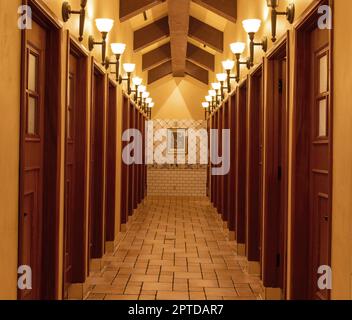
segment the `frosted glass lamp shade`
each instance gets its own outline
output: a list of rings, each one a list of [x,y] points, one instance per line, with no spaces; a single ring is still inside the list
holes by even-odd
[[[214,90],[209,90],[209,95],[213,97],[216,97],[216,91]]]
[[[148,105],[152,103],[153,102],[152,97],[151,99],[150,97],[146,99],[146,104],[148,104]]]
[[[221,84],[216,82],[217,83],[212,83],[212,88],[215,90],[220,90],[221,86]]]
[[[261,20],[257,19],[247,19],[242,22],[244,28],[247,33],[255,33],[259,31],[261,24]]]
[[[203,102],[202,105],[203,108],[205,109],[209,108],[209,102]]]
[[[227,60],[222,62],[223,67],[226,71],[231,70],[234,68],[235,64],[236,63],[232,60]]]
[[[225,73],[220,73],[216,75],[216,77],[219,82],[223,82],[227,80],[227,74]]]
[[[141,85],[143,80],[139,77],[133,77],[132,81],[135,86],[139,86]]]
[[[134,72],[136,65],[131,63],[125,63],[123,66],[124,69],[126,73],[130,73]]]
[[[205,97],[205,100],[208,102],[212,102],[212,96],[209,95]]]
[[[139,94],[140,93],[144,93],[146,90],[146,86],[142,85],[140,85],[138,89]]]
[[[148,105],[149,108],[153,108],[155,105],[155,103],[153,102]]]
[[[241,42],[236,42],[231,44],[230,43],[230,47],[233,54],[242,54],[244,52],[245,48],[245,43]]]
[[[111,45],[111,49],[113,53],[113,54],[117,55],[121,55],[125,52],[126,46],[126,44],[120,43],[112,43]]]
[[[114,23],[114,20],[110,19],[96,19],[95,22],[98,30],[102,33],[109,33],[113,27]]]
[[[142,98],[145,99],[149,98],[150,94],[149,92],[143,92],[142,94]]]

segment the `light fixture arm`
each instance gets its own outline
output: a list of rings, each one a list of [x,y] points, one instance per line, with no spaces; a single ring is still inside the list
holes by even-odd
[[[105,60],[105,66],[106,70],[108,69],[110,65],[116,65],[116,72],[111,72],[112,74],[116,74],[116,81],[119,81],[119,74],[120,59],[121,55],[120,54],[116,54],[116,62],[110,62],[110,61],[109,57],[106,57]]]
[[[271,15],[272,35],[272,40],[274,43],[277,39],[276,40],[277,20],[277,16],[286,16],[287,20],[291,25],[294,21],[295,15],[295,5],[294,3],[290,3],[287,8],[285,12],[275,10],[278,6],[278,1],[276,0],[271,0],[270,4],[268,1],[268,6],[271,7]]]
[[[240,81],[240,73],[241,71],[240,66],[242,65],[246,65],[248,70],[249,69],[251,68],[251,63],[250,58],[246,58],[248,59],[245,61],[241,61],[241,56],[238,52],[236,55],[235,53],[236,61],[236,74],[235,79],[237,83]]]
[[[132,92],[131,87],[131,72],[127,72],[127,78],[124,78],[120,75],[118,78],[119,85],[120,84],[124,81],[128,82],[127,83],[128,94],[129,96]]]
[[[264,52],[266,52],[268,47],[268,42],[267,37],[264,37],[262,41],[263,42],[256,42],[254,41],[255,33],[251,32],[247,35],[249,35],[250,43],[250,63],[250,67],[254,66],[254,50],[255,46],[260,46]]]
[[[106,44],[107,32],[102,32],[102,41],[99,42],[95,41],[94,37],[92,36],[89,37],[88,44],[89,50],[91,51],[93,50],[95,45],[101,45],[102,47],[102,64],[105,65],[106,53]]]
[[[84,29],[86,12],[85,7],[86,9],[87,1],[89,0],[81,0],[81,5],[80,3],[81,9],[79,10],[72,10],[71,6],[69,2],[65,1],[62,6],[62,17],[64,22],[67,22],[70,18],[72,14],[78,14],[80,15],[79,32],[79,41],[82,42],[83,40]]]

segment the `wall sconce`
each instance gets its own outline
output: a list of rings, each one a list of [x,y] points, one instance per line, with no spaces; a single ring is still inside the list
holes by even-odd
[[[146,86],[142,85],[140,85],[137,90],[138,94],[137,97],[137,101],[140,106],[142,105],[142,95],[145,91],[146,93]]]
[[[114,24],[114,20],[110,19],[97,19],[95,20],[97,28],[102,35],[102,41],[100,42],[96,42],[93,36],[89,36],[88,44],[90,52],[91,51],[93,50],[95,45],[101,45],[102,47],[102,64],[105,64],[106,52],[106,39],[108,34],[111,30]]]
[[[245,61],[241,61],[241,56],[245,49],[245,43],[240,42],[236,42],[229,45],[233,54],[235,55],[236,59],[236,74],[235,78],[237,82],[238,83],[240,79],[240,70],[241,72],[240,66],[242,65],[246,65],[249,70],[251,66],[250,58],[246,58],[248,59]]]
[[[210,103],[209,104],[209,108],[210,112],[212,112],[213,104],[213,97],[209,95],[205,97],[206,102]]]
[[[134,93],[134,101],[137,102],[138,98],[138,89],[140,85],[141,85],[143,80],[142,79],[142,78],[137,77],[133,77],[132,80],[132,82],[134,86],[134,90],[131,90],[132,93]]]
[[[209,95],[210,96],[212,97],[212,101],[213,109],[216,108],[218,102],[217,101],[217,94],[215,90],[210,90],[208,91]]]
[[[207,117],[208,112],[210,112],[209,109],[210,105],[209,102],[202,102],[202,106],[205,111],[205,120]]]
[[[267,41],[267,37],[263,38],[262,42],[255,42],[254,40],[255,34],[259,31],[261,24],[261,20],[257,19],[247,19],[242,22],[244,28],[247,33],[248,33],[250,41],[250,66],[252,67],[254,64],[254,47],[257,46],[261,46],[263,51],[266,52],[268,46]]]
[[[146,109],[147,105],[146,100],[150,97],[150,93],[146,91],[142,93],[142,108],[143,110]]]
[[[212,85],[212,89],[215,90],[216,94],[216,98],[217,102],[220,102],[219,105],[221,102],[221,99],[222,97],[220,93],[221,88],[221,84],[217,82],[210,84]],[[220,101],[219,99],[220,97]]]
[[[235,63],[233,60],[227,60],[222,62],[223,67],[227,74],[227,86],[229,93],[231,90],[231,81],[232,79],[236,79],[235,77],[231,76],[231,72],[234,67]]]
[[[123,66],[125,73],[126,71],[127,77],[128,78],[123,78],[120,74],[119,79],[119,84],[120,84],[124,81],[128,82],[127,83],[127,91],[129,96],[132,92],[131,87],[131,76],[132,74],[135,70],[136,65],[131,63],[125,63]]]
[[[287,8],[285,12],[280,12],[276,10],[279,4],[279,0],[267,0],[267,6],[272,9],[271,10],[271,16],[272,36],[272,40],[274,43],[277,39],[276,38],[277,17],[277,16],[281,15],[285,15],[289,23],[291,24],[294,22],[295,14],[295,7],[294,3],[290,3]]]
[[[227,74],[225,73],[220,73],[216,75],[217,81],[219,81],[219,82],[221,86],[221,95],[222,101],[225,97],[224,89],[228,89],[228,93],[229,92],[231,91],[227,88],[229,87],[225,87],[224,84],[227,79]]]
[[[116,65],[116,72],[112,72],[112,74],[116,74],[116,81],[120,80],[119,79],[119,73],[120,59],[121,55],[125,52],[126,46],[125,44],[121,43],[112,43],[111,45],[111,49],[113,53],[116,57],[116,62],[110,62],[110,61],[109,57],[106,57],[105,60],[105,68],[108,69],[110,65]]]
[[[83,39],[85,20],[86,11],[85,9],[87,4],[87,0],[81,0],[81,5],[80,3],[81,9],[79,10],[72,10],[70,3],[66,1],[62,4],[62,17],[64,22],[67,22],[70,18],[72,14],[79,14],[80,16],[79,29],[79,41],[81,42]]]
[[[155,104],[154,102],[153,102],[149,104],[148,107],[147,114],[151,120],[152,114],[152,109],[154,108]]]

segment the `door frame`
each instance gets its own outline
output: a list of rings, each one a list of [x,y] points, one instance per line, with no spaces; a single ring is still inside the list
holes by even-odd
[[[87,210],[88,206],[87,195],[88,189],[87,185],[88,179],[88,167],[87,163],[88,149],[88,75],[89,53],[74,36],[68,31],[66,32],[67,38],[66,69],[66,83],[65,106],[65,128],[64,167],[64,181],[66,181],[66,169],[67,139],[67,106],[69,97],[67,96],[69,81],[69,68],[70,56],[72,53],[78,57],[79,63],[79,75],[80,79],[79,83],[80,91],[85,93],[79,97],[80,104],[79,109],[80,119],[81,131],[85,132],[83,139],[83,143],[80,146],[80,151],[83,155],[84,160],[83,173],[83,186],[82,190],[83,196],[80,197],[83,207],[81,214],[79,223],[74,223],[73,227],[76,243],[75,245],[80,247],[77,253],[72,256],[78,268],[73,268],[77,280],[72,283],[84,283],[86,278],[86,257],[87,253],[86,248],[87,216]],[[64,229],[63,266],[65,266],[66,229],[65,231],[66,218],[64,213]],[[65,271],[63,268],[63,294],[64,296],[65,284]],[[64,212],[66,210],[64,201]]]
[[[45,87],[45,103],[51,106],[44,113],[45,132],[44,151],[45,155],[43,169],[43,189],[45,193],[43,210],[42,247],[41,253],[42,257],[42,270],[47,270],[41,274],[41,283],[40,294],[42,299],[51,300],[57,299],[59,295],[59,244],[60,204],[61,149],[61,113],[62,109],[61,96],[61,81],[62,77],[61,66],[62,59],[61,54],[62,24],[51,10],[42,1],[34,0],[23,0],[21,4],[30,6],[32,10],[32,19],[47,31],[47,52],[50,52],[46,56],[46,73],[49,73],[49,64],[51,74],[56,75],[50,83],[46,82]],[[26,55],[27,30],[21,30],[21,86],[20,109],[20,130],[19,159],[19,212],[18,235],[18,264],[20,264],[21,242],[22,237],[21,232],[21,213],[23,210],[24,188],[24,154],[25,156],[24,144],[26,123],[25,122],[26,94],[25,95],[27,62]],[[46,215],[44,214],[49,211],[54,214]],[[48,141],[48,135],[53,139]],[[20,293],[18,289],[18,297],[20,299]]]
[[[301,195],[302,191],[299,187],[300,175],[304,170],[298,163],[301,159],[299,150],[300,144],[299,133],[302,122],[302,103],[300,99],[306,96],[304,86],[301,85],[305,79],[299,68],[304,64],[300,55],[306,32],[310,30],[313,23],[315,23],[319,15],[317,11],[320,5],[328,4],[333,11],[333,0],[319,0],[311,5],[302,16],[294,25],[294,44],[295,54],[294,77],[294,85],[293,92],[295,109],[293,113],[292,172],[292,186],[291,197],[292,201],[291,232],[291,269],[290,282],[291,288],[290,299],[310,299],[310,279],[308,270],[312,269],[311,260],[309,256],[309,245],[310,223],[307,221],[306,212],[302,207],[306,207],[309,200],[304,200],[302,205],[298,206],[299,198],[304,199]],[[330,224],[329,228],[330,233],[329,238],[330,246],[329,251],[329,265],[331,266],[332,225],[333,167],[333,91],[334,87],[333,76],[333,30],[329,30],[329,67],[330,73],[329,77],[330,93],[328,101],[329,107],[329,130],[330,134],[329,153],[329,206]]]
[[[288,229],[287,225],[288,219],[288,170],[289,122],[290,66],[290,43],[289,30],[277,41],[277,43],[266,55],[264,61],[264,138],[264,178],[263,182],[264,194],[263,215],[262,270],[263,283],[265,287],[272,288],[279,288],[280,280],[277,276],[277,252],[275,234],[276,230],[273,226],[273,220],[275,224],[276,217],[271,215],[272,211],[270,205],[276,202],[275,195],[272,189],[275,189],[274,179],[278,174],[278,168],[273,166],[272,158],[275,152],[274,148],[277,136],[273,130],[275,121],[275,110],[273,110],[274,101],[274,97],[268,89],[268,85],[273,82],[272,76],[273,72],[269,73],[269,67],[270,61],[278,59],[285,50],[286,56],[286,108],[284,117],[285,121],[285,132],[282,141],[283,155],[281,173],[281,180],[282,184],[281,191],[282,211],[283,219],[282,223],[283,231],[283,243],[280,244],[282,249],[279,253],[281,253],[280,263],[282,263],[282,288],[283,298],[287,295],[286,289],[287,265],[287,238]]]
[[[116,184],[117,180],[116,178],[117,170],[117,144],[116,140],[117,134],[117,114],[118,110],[117,99],[117,83],[109,77],[107,87],[107,112],[109,115],[106,120],[106,165],[105,182],[106,186],[105,203],[105,242],[107,243],[111,242],[112,244],[115,240],[115,229],[116,209],[117,205],[116,200],[116,192],[117,188]],[[113,200],[114,206],[113,215],[108,213],[108,197],[110,188],[113,190]],[[111,156],[111,158],[113,167],[114,175],[110,176],[108,170],[110,170],[108,161]],[[111,101],[110,90],[114,90],[113,98],[115,98],[112,115],[111,112]],[[109,142],[112,142],[108,139],[113,137],[113,148],[114,154],[112,155],[109,148]],[[111,123],[115,129],[114,132],[110,132],[111,128],[110,127]],[[113,123],[109,122],[113,120]]]

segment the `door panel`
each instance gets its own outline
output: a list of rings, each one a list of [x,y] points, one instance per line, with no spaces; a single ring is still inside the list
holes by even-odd
[[[46,49],[46,31],[35,22],[33,22],[33,28],[27,32],[26,54],[27,64],[26,76],[27,82],[26,86],[25,123],[24,152],[23,156],[24,170],[23,178],[24,194],[22,210],[20,217],[20,232],[19,265],[29,265],[32,269],[32,290],[19,291],[19,299],[39,299],[41,294],[42,236],[43,210],[43,174],[44,138],[45,81]]]
[[[330,92],[328,65],[329,65],[329,39],[328,32],[318,29],[314,29],[311,33],[310,37],[311,47],[311,74],[310,85],[311,89],[310,110],[311,114],[310,123],[310,184],[310,201],[309,205],[311,221],[311,234],[310,238],[311,248],[311,296],[315,299],[329,299],[329,294],[328,290],[320,290],[317,285],[318,279],[318,267],[329,265],[330,255],[330,225],[331,217],[329,213],[329,197],[331,196],[329,190],[329,166],[330,162],[329,147],[329,111],[328,100]]]
[[[98,259],[102,257],[104,252],[104,243],[103,239],[104,227],[104,98],[105,94],[104,89],[104,76],[96,66],[94,66],[93,77],[91,117],[91,140],[90,163],[90,233],[90,259]]]

